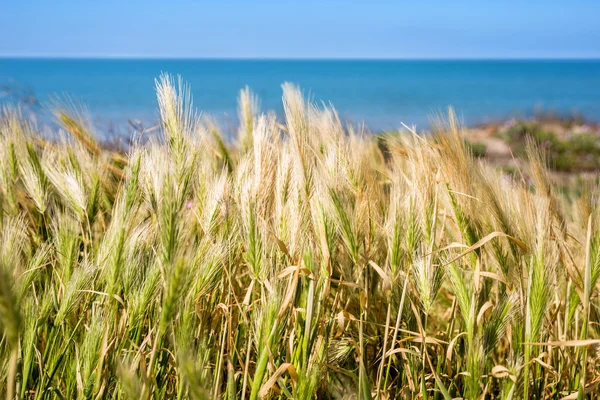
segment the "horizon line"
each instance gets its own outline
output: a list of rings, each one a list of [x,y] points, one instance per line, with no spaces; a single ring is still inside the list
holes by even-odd
[[[563,56],[549,57],[489,57],[485,56],[479,57],[371,57],[220,57],[154,56],[132,55],[55,55],[26,55],[0,54],[0,59],[32,59],[55,60],[162,60],[185,61],[562,61],[596,61],[600,60],[600,55],[596,56],[571,56],[567,57]]]

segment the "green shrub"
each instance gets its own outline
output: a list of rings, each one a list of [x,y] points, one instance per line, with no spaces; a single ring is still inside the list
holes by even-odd
[[[487,152],[487,145],[484,143],[478,142],[474,142],[464,138],[464,142],[465,146],[472,155],[478,158],[482,158],[486,156]]]
[[[505,139],[515,154],[522,156],[525,154],[526,140],[529,136],[537,146],[544,152],[548,160],[548,166],[554,170],[566,172],[593,170],[600,168],[600,138],[593,134],[584,133],[572,135],[566,140],[562,140],[553,132],[544,129],[540,123],[534,121],[532,122],[520,121],[500,132],[500,137]]]

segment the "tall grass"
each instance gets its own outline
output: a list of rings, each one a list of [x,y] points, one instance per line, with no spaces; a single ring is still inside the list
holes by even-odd
[[[124,155],[103,149],[83,115],[58,108],[55,113],[64,130],[61,141],[42,141],[35,125],[22,118],[16,109],[5,109],[0,120],[0,386],[7,399],[294,398],[468,398],[580,398],[598,395],[599,300],[597,286],[600,275],[600,190],[592,184],[566,199],[548,180],[542,152],[531,141],[527,160],[517,176],[508,176],[469,153],[454,115],[435,122],[437,133],[425,139],[410,132],[376,137],[343,125],[333,108],[313,106],[293,85],[283,85],[284,124],[259,109],[256,97],[246,88],[239,97],[240,126],[233,141],[225,138],[213,122],[196,116],[188,87],[164,74],[156,83],[163,135],[131,146]]]

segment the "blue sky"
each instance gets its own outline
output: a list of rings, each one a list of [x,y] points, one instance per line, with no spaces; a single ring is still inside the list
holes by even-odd
[[[600,0],[573,1],[557,0],[455,1],[332,1],[248,0],[244,1],[124,0],[79,0],[2,0],[0,7],[0,56],[102,57],[248,58],[600,58]]]

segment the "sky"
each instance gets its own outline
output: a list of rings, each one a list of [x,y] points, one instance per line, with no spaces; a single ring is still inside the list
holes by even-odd
[[[453,1],[317,0],[223,0],[219,1],[165,0],[0,0],[0,57],[111,57],[190,58],[600,58],[600,0],[557,0]]]

